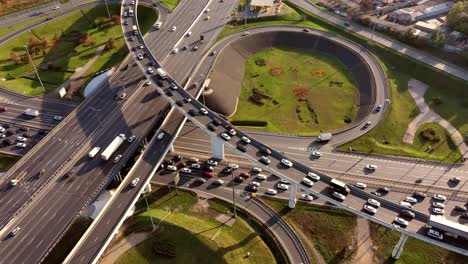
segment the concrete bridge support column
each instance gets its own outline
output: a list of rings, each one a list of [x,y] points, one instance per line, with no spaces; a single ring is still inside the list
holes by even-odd
[[[292,186],[291,184],[290,193],[289,203],[288,204],[289,208],[295,208],[296,203],[297,199],[296,198],[296,193],[297,187],[294,183]]]
[[[142,193],[150,193],[152,190],[151,185],[149,182],[142,191]]]
[[[212,135],[211,138],[212,157],[215,159],[223,160],[224,158],[224,142],[216,136]]]
[[[405,234],[401,234],[400,238],[398,242],[395,246],[393,251],[392,252],[392,258],[395,259],[399,259],[400,256],[402,252],[406,241],[408,237],[409,236]]]
[[[170,153],[174,152],[174,146],[172,143],[169,147],[169,151]]]

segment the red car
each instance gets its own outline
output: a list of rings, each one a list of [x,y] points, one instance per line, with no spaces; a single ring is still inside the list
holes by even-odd
[[[204,171],[203,174],[204,177],[207,177],[212,178],[213,177],[213,173],[208,171]]]
[[[4,112],[7,111],[7,107],[0,107],[0,112]]]
[[[243,178],[249,178],[250,176],[250,174],[246,172],[240,172],[239,176]]]

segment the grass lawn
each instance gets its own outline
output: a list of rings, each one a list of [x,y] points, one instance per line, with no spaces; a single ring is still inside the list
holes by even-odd
[[[174,10],[181,1],[182,0],[159,0],[159,2],[163,4],[167,7],[172,11]]]
[[[401,234],[374,223],[370,222],[370,233],[373,244],[377,248],[374,252],[374,259],[375,263],[387,263],[410,264],[427,264],[450,263],[468,263],[468,257],[461,255],[411,237],[406,242],[404,248],[399,260],[395,261],[391,258],[391,254],[394,247],[397,243]]]
[[[230,121],[251,120],[267,121],[267,126],[260,128],[271,132],[288,133],[306,135],[319,134],[320,130],[328,131],[342,127],[346,125],[345,120],[351,122],[357,112],[358,96],[358,89],[351,75],[338,59],[322,53],[303,50],[284,48],[273,48],[254,53],[247,61],[237,111]],[[261,100],[265,105],[258,105],[251,101],[250,97],[257,91],[270,98]],[[279,76],[272,75],[271,70],[279,68],[282,72]],[[342,87],[331,85],[330,81],[343,82]],[[260,61],[265,63],[257,65]]]
[[[4,28],[0,28],[0,37],[2,37],[13,32],[17,30],[28,26],[32,24],[36,23],[45,19],[46,15],[45,16],[37,17],[33,19],[30,19],[26,21],[9,26]]]
[[[239,217],[232,226],[226,225],[214,219],[212,214],[219,214],[216,211],[200,205],[196,196],[188,192],[178,191],[178,195],[174,192],[168,192],[166,188],[158,188],[149,198],[151,202],[151,211],[139,210],[134,216],[125,223],[126,229],[125,233],[129,234],[129,230],[135,231],[150,226],[149,216],[157,223],[164,219],[159,228],[152,237],[121,255],[116,263],[195,263],[272,263],[276,262],[271,252],[262,239],[258,236],[250,225]],[[160,242],[165,241],[174,245],[176,253],[175,258],[170,258],[154,253],[152,248],[155,242]],[[252,252],[252,257],[245,258],[248,252]],[[209,207],[214,206],[219,208],[223,205],[216,206],[210,203]],[[144,201],[136,207],[143,206]]]
[[[2,153],[0,153],[0,172],[5,172],[21,157],[6,154]]]
[[[121,61],[127,52],[122,37],[120,25],[115,26],[111,29],[101,30],[95,26],[95,20],[100,17],[107,17],[107,12],[105,6],[99,6],[75,13],[49,22],[36,28],[32,31],[21,35],[11,40],[0,47],[0,77],[7,80],[0,80],[0,84],[10,90],[27,95],[42,95],[42,90],[36,78],[32,64],[14,64],[10,58],[10,53],[14,51],[21,55],[25,54],[24,45],[29,43],[30,39],[35,37],[40,38],[47,37],[52,41],[52,46],[45,50],[45,54],[39,53],[33,56],[35,65],[48,65],[48,69],[40,69],[39,73],[43,81],[46,91],[49,92],[57,88],[70,77],[77,68],[83,66],[95,53],[98,47],[107,43],[109,39],[116,35],[117,39],[115,48],[104,53],[98,60],[92,69],[97,71],[101,68],[113,66]],[[139,17],[142,30],[148,30],[157,18],[156,13],[149,7],[139,7]],[[91,40],[88,45],[78,43],[78,38],[85,33],[89,34]],[[120,13],[120,5],[109,5],[111,15]],[[54,41],[54,36],[60,36],[60,40]]]
[[[316,249],[321,253],[327,263],[339,263],[348,258],[353,251],[350,247],[355,247],[354,240],[356,224],[356,216],[343,210],[327,206],[321,206],[309,204],[298,203],[294,209],[289,209],[288,202],[270,198],[263,198],[261,199],[282,215],[285,220],[292,224],[293,228],[298,229],[314,244]]]
[[[332,32],[364,46],[377,56],[386,71],[390,86],[390,95],[391,103],[383,121],[375,128],[364,136],[344,146],[343,149],[354,148],[361,152],[369,153],[392,154],[403,155],[415,157],[424,157],[427,153],[418,150],[419,146],[406,148],[400,151],[403,146],[402,139],[409,123],[418,113],[417,107],[409,93],[407,83],[412,77],[430,85],[425,97],[430,99],[437,97],[441,98],[442,104],[433,107],[436,112],[449,121],[463,134],[468,134],[468,105],[466,96],[468,83],[403,55],[360,36],[309,13],[293,5],[294,12],[284,16],[260,20],[258,22],[250,21],[247,26],[227,26],[221,34],[225,36],[249,28],[272,25],[289,25],[304,26]],[[446,156],[450,153],[440,154],[439,157]],[[373,144],[375,139],[378,144]]]
[[[30,8],[36,6],[41,5],[55,1],[56,0],[9,0],[6,5],[0,5],[0,16],[6,15],[7,14],[16,12]],[[61,3],[68,2],[68,0],[60,0]]]

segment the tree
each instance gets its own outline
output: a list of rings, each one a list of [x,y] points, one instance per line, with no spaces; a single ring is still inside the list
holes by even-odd
[[[116,48],[116,44],[114,39],[113,38],[109,38],[109,40],[105,47],[105,50],[110,50]]]
[[[367,12],[375,9],[374,5],[374,1],[372,0],[361,0],[359,4],[361,11]]]
[[[446,18],[447,18],[447,22],[450,28],[459,31],[463,33],[468,34],[468,2],[464,2],[460,1],[454,5],[449,12]]]
[[[16,64],[20,64],[21,62],[21,58],[17,52],[13,51],[10,53],[10,57],[12,61]]]
[[[28,64],[30,63],[30,59],[28,55],[29,54],[24,54],[21,56],[21,60],[24,64]]]
[[[8,4],[9,0],[0,0],[0,4],[2,4],[2,8],[5,9],[5,6]]]
[[[443,48],[445,46],[446,42],[446,40],[445,35],[438,30],[434,31],[431,37],[432,43],[435,47],[439,48]]]
[[[111,20],[113,23],[113,25],[120,25],[120,20],[121,22],[120,16],[116,15],[112,15]]]

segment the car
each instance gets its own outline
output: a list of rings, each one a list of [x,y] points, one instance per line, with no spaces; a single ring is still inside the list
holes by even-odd
[[[400,213],[400,215],[407,217],[411,219],[414,219],[415,217],[415,213],[409,210],[402,210]]]
[[[168,96],[172,96],[175,94],[170,90],[166,90],[166,95]]]
[[[173,26],[170,30],[171,32],[175,32],[177,28],[175,27],[177,26]]]
[[[148,67],[148,69],[147,69],[149,74],[153,74],[154,73],[154,69],[153,71],[152,67]]]
[[[204,108],[200,108],[199,110],[203,115],[207,115],[208,113],[208,111]]]
[[[344,22],[344,26],[347,27],[351,26],[350,25],[350,23],[348,22]]]
[[[239,165],[233,163],[229,163],[231,164],[228,164],[228,167],[233,168],[231,169],[235,170],[239,169]]]
[[[199,162],[199,158],[195,157],[191,157],[190,159],[189,157],[189,162],[195,163]]]
[[[6,136],[6,135],[2,133],[1,135],[0,133],[0,138],[5,138]]]
[[[213,132],[217,130],[216,126],[211,123],[210,122],[207,126],[208,129]]]
[[[413,197],[420,199],[424,199],[426,196],[426,194],[422,192],[416,191],[415,193],[414,191]]]
[[[409,209],[413,209],[413,205],[411,203],[403,201],[402,202],[401,200],[400,205]]]
[[[353,185],[356,187],[363,190],[367,188],[367,185],[365,183],[357,182]]]
[[[380,202],[374,199],[370,198],[367,200],[367,203],[373,206],[378,208],[379,206],[380,208]]]
[[[238,176],[234,178],[234,182],[238,183],[242,183],[244,180],[244,178],[242,177]]]
[[[231,139],[231,137],[226,133],[224,132],[219,135],[223,138],[223,139],[227,141]]]
[[[197,163],[193,163],[192,165],[191,163],[191,168],[198,169],[202,168],[201,167],[201,165]]]
[[[26,132],[30,130],[28,127],[21,127],[20,126],[19,131],[24,132]]]
[[[210,16],[206,16],[204,20],[210,20],[212,18]]]
[[[224,184],[224,181],[220,179],[219,179],[215,181],[214,180],[213,184],[222,185]]]
[[[134,41],[134,38],[133,37],[129,37],[128,40],[129,41]]]
[[[7,111],[7,107],[2,107],[4,106],[0,107],[0,112],[4,112]]]
[[[15,142],[11,139],[5,139],[1,142],[3,142],[3,144],[7,145],[11,145]]]
[[[158,22],[155,24],[155,28],[157,29],[160,29],[162,25],[162,22]]]
[[[197,41],[197,44],[193,46],[193,50],[197,51],[200,47],[202,43],[200,40],[198,43]]]
[[[432,213],[436,215],[443,215],[444,213],[444,209],[438,208],[432,208]]]
[[[210,55],[211,56],[215,56],[217,53],[217,51],[215,50],[211,52]]]
[[[204,170],[206,171],[213,172],[214,170],[215,169],[211,166],[204,166]]]
[[[131,187],[136,187],[140,179],[139,178],[135,178],[131,183]]]
[[[17,186],[17,185],[19,182],[20,181],[16,179],[12,179],[11,181],[10,179],[10,184],[12,187]]]
[[[444,202],[447,200],[446,196],[438,194],[435,194],[431,197],[435,200],[436,200]]]
[[[12,127],[12,125],[8,123],[4,124],[1,126],[7,129]]]
[[[365,204],[363,207],[364,210],[372,214],[375,214],[377,212],[377,208],[373,207],[369,205]]]
[[[54,19],[52,17],[48,17],[44,19],[44,21],[48,21]]]
[[[415,203],[417,203],[417,199],[413,197],[409,196],[405,198],[404,201],[414,204]]]
[[[256,179],[261,180],[266,180],[267,179],[266,175],[262,174],[258,174],[257,176],[256,174]]]
[[[57,10],[61,8],[61,7],[57,5],[58,6],[55,6],[51,9],[53,10]]]
[[[206,165],[207,164],[211,166],[217,166],[218,164],[218,162],[214,160],[210,159],[206,161]]]
[[[261,173],[262,171],[262,169],[258,167],[254,167],[250,170],[254,173]]]
[[[143,55],[142,54],[138,54],[137,56],[138,60],[143,60]]]
[[[237,144],[237,149],[238,149],[243,152],[246,152],[247,151],[247,147],[245,145]]]
[[[284,190],[288,190],[289,188],[289,186],[285,184],[281,183],[280,182],[277,186],[278,189]]]
[[[11,230],[9,234],[11,235],[9,236],[16,236],[19,232],[21,229],[20,227],[16,227],[12,230]]]
[[[157,140],[160,140],[164,137],[165,133],[164,132],[160,132],[157,137]]]
[[[228,129],[228,133],[232,136],[235,136],[236,135],[236,131],[233,129]]]
[[[428,229],[427,234],[428,236],[441,240],[443,240],[443,234],[436,230],[432,229]]]
[[[177,167],[172,165],[169,165],[165,168],[169,171],[176,171],[177,169]]]
[[[310,32],[310,29],[306,28],[305,29],[304,27],[303,32]]]
[[[300,198],[301,200],[306,201],[313,201],[313,196],[306,194],[302,194]]]
[[[314,182],[307,178],[303,178],[302,181],[303,184],[309,187],[312,187],[314,184]]]
[[[185,97],[184,100],[186,103],[189,103],[193,100],[189,97]]]
[[[203,178],[200,177],[195,180],[197,182],[205,183],[207,180]]]
[[[23,137],[27,138],[31,138],[32,136],[32,134],[30,133],[25,133],[24,132]]]
[[[267,189],[266,194],[272,195],[276,195],[277,193],[277,191],[273,189]]]
[[[191,109],[188,111],[189,115],[193,116],[197,116],[199,114],[193,109]]]
[[[364,129],[369,127],[371,124],[371,122],[369,121],[365,123],[363,127]]]
[[[248,184],[252,186],[260,187],[260,183],[255,181],[252,181]]]
[[[247,144],[250,144],[251,142],[252,141],[248,138],[244,136],[240,139]]]
[[[204,10],[204,13],[208,13],[210,10],[211,9],[207,8]]]
[[[27,145],[24,143],[18,143],[17,142],[16,147],[21,148],[26,148]]]
[[[192,172],[191,169],[190,169],[186,167],[185,167],[180,170],[183,174],[184,173],[190,174]]]
[[[332,194],[332,196],[342,201],[344,201],[346,198],[346,196],[341,193],[334,191]]]
[[[454,207],[454,211],[455,210],[463,212],[467,212],[468,211],[466,207],[465,206],[457,205]]]
[[[250,35],[250,32],[246,31],[242,33],[241,36],[245,36]]]
[[[144,48],[143,44],[139,44],[137,47],[140,49],[143,49]]]
[[[264,154],[265,155],[271,155],[271,150],[265,147],[262,147],[260,150],[260,152]]]
[[[377,189],[379,190],[378,191],[381,193],[383,193],[387,194],[391,191],[390,190],[388,187],[381,187]]]
[[[125,20],[123,24],[126,25],[128,25],[129,24],[127,20]]]
[[[135,140],[136,136],[135,135],[131,135],[131,136],[127,138],[127,140],[130,144],[131,143]]]
[[[453,177],[449,179],[451,180],[450,181],[454,183],[459,183],[461,181],[460,177]]]
[[[13,129],[9,129],[5,132],[7,136],[10,135],[12,135],[16,133],[17,132]]]
[[[251,176],[250,173],[246,172],[240,172],[239,175],[240,177],[245,178],[249,178]]]
[[[173,90],[177,90],[178,89],[176,84],[175,83],[171,83],[170,86],[171,89]]]
[[[375,171],[377,168],[377,166],[372,164],[368,164],[365,166],[365,170],[370,171]]]
[[[396,217],[394,220],[394,223],[398,224],[399,226],[404,227],[404,228],[408,226],[409,222],[406,220],[400,217]]]
[[[118,163],[119,161],[122,157],[122,155],[120,154],[116,156],[113,161],[114,163]]]
[[[125,98],[126,97],[126,93],[124,92],[120,92],[122,93],[118,93],[116,96],[121,100]]]
[[[212,177],[214,176],[212,172],[206,171],[204,171],[202,175],[205,177],[213,178]]]
[[[271,163],[270,159],[265,156],[261,156],[259,160],[260,162],[266,165],[269,165]]]
[[[294,165],[293,164],[292,162],[288,160],[283,158],[281,161],[282,164],[287,167],[290,168]]]
[[[233,169],[229,167],[226,167],[221,171],[226,174],[231,174],[233,171]]]
[[[19,136],[19,137],[16,138],[16,140],[20,142],[24,142],[28,140],[24,137]]]
[[[311,153],[311,157],[318,158],[320,158],[322,155],[322,153],[318,151],[314,151]]]
[[[189,31],[184,35],[187,37],[191,36],[193,34],[191,33],[193,32]]]
[[[433,207],[438,208],[444,209],[445,208],[445,204],[444,204],[440,202],[433,202],[432,205]]]
[[[308,177],[316,181],[319,181],[320,180],[320,176],[315,173],[311,172],[308,172],[307,174],[307,178]]]

